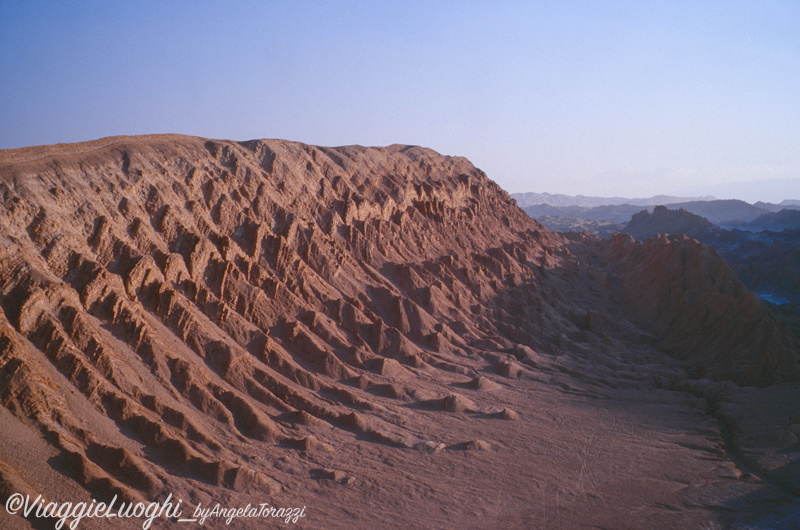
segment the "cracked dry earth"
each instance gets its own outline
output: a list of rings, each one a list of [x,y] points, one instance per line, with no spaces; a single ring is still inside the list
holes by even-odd
[[[306,506],[302,528],[774,528],[800,525],[800,396],[797,343],[760,300],[747,290],[713,250],[683,236],[657,237],[640,244],[621,234],[607,240],[553,233],[527,217],[503,191],[466,160],[411,146],[322,148],[284,141],[230,142],[179,136],[148,136],[0,151],[0,501],[20,492],[60,501],[183,499],[186,514],[198,504]],[[51,528],[55,520],[27,519],[0,510],[2,528]],[[230,528],[284,527],[279,520],[237,519]],[[116,520],[113,528],[141,528],[142,520]],[[85,519],[79,528],[109,528],[107,521]],[[157,528],[191,528],[175,520],[157,520]],[[223,520],[206,520],[204,527],[226,528]]]

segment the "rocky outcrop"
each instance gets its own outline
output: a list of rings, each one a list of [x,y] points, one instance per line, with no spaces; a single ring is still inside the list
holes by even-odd
[[[797,379],[797,346],[709,248],[684,239],[662,238],[643,244],[617,237],[606,243],[582,235],[570,240],[529,219],[500,188],[466,160],[412,146],[324,148],[282,141],[231,142],[176,136],[110,138],[87,143],[0,152],[0,402],[13,417],[43,438],[57,468],[99,499],[117,495],[128,499],[151,498],[167,491],[198,499],[198,491],[283,491],[304,467],[307,457],[265,456],[282,452],[323,453],[348,437],[402,449],[453,447],[491,452],[493,445],[482,441],[431,442],[408,417],[409,411],[448,413],[499,420],[520,418],[500,401],[493,407],[475,399],[495,400],[505,381],[540,378],[560,355],[570,360],[562,372],[576,374],[598,356],[609,374],[621,366],[618,352],[643,348],[653,336],[661,348],[687,361],[695,375],[759,385]],[[446,388],[460,377],[471,398]],[[19,477],[12,461],[4,463],[2,477]]]
[[[642,241],[660,234],[684,234],[705,243],[715,241],[721,237],[722,231],[706,219],[682,209],[671,210],[663,206],[656,206],[652,213],[644,210],[632,216],[621,232],[632,235],[636,239]]]
[[[632,320],[655,335],[661,347],[687,361],[694,376],[722,380],[733,380],[744,385],[762,385],[766,382],[791,381],[797,377],[797,344],[786,332],[772,313],[765,310],[763,302],[754,294],[748,291],[735,274],[713,248],[701,244],[685,235],[662,235],[649,239],[641,245],[622,233],[602,242],[603,253],[613,272],[615,289],[629,310]]]
[[[749,289],[773,300],[797,303],[800,299],[800,281],[796,264],[800,255],[798,244],[800,240],[800,230],[785,227],[797,222],[798,211],[785,209],[777,213],[765,214],[747,226],[748,230],[771,226],[780,228],[780,232],[763,231],[756,233],[740,230],[729,231],[719,228],[706,219],[682,210],[672,210],[662,207],[656,207],[652,214],[642,211],[634,216],[623,231],[642,241],[661,234],[668,235],[684,234],[701,242],[714,247],[727,262]]]

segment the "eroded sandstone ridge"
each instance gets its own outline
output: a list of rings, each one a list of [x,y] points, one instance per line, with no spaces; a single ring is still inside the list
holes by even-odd
[[[624,523],[631,498],[608,501],[614,475],[589,480],[591,455],[590,422],[613,429],[598,416],[563,432],[552,415],[537,417],[534,407],[561,406],[564,396],[611,399],[632,388],[677,393],[707,408],[711,393],[695,390],[700,380],[717,389],[735,384],[762,386],[798,380],[798,346],[757,298],[746,290],[713,250],[687,238],[659,238],[640,244],[625,236],[566,239],[533,221],[494,183],[467,161],[413,146],[323,148],[282,141],[232,142],[177,136],[112,137],[88,143],[0,151],[0,393],[3,448],[0,452],[1,491],[43,491],[51,497],[158,499],[171,493],[189,504],[273,499],[309,505],[308,527],[388,525],[403,513],[411,523],[445,527],[460,520],[477,524],[481,511],[502,512],[511,526],[563,522],[571,503],[591,507],[590,497],[607,510],[587,510],[588,520]],[[557,507],[533,469],[503,468],[515,452],[547,455],[539,429],[573,440],[575,455],[583,449],[584,470],[556,460],[550,477],[576,486],[559,492]],[[731,468],[722,448],[729,433],[704,411],[703,429],[713,431],[691,451],[710,450],[722,470]],[[444,470],[470,454],[486,454],[463,467],[477,483]],[[495,493],[515,477],[529,477],[524,492]],[[452,493],[485,480],[485,494]],[[459,511],[479,497],[488,505],[475,513]],[[662,509],[652,495],[642,521]],[[571,422],[586,411],[575,404]],[[498,467],[503,476],[478,476]]]

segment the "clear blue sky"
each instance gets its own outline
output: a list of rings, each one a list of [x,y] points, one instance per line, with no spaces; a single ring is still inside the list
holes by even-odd
[[[4,0],[0,3],[0,148],[86,140],[110,135],[173,132],[216,138],[282,138],[323,145],[407,143],[425,145],[445,154],[466,156],[507,190],[633,196],[688,192],[738,195],[746,200],[800,198],[800,1],[588,1],[582,2],[438,1],[157,1],[116,2]],[[763,181],[746,189],[735,181]]]

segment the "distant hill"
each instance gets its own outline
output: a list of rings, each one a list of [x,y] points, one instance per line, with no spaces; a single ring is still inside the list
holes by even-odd
[[[536,204],[523,207],[522,208],[530,217],[539,220],[543,217],[548,216],[571,217],[588,218],[583,215],[590,208],[578,206],[559,207],[546,204]]]
[[[559,207],[553,206],[546,204],[539,204],[525,207],[523,209],[528,215],[541,222],[541,218],[545,216],[554,216],[625,224],[630,220],[631,216],[642,210],[642,206],[626,204],[618,205],[603,205],[592,207],[573,206]]]
[[[729,199],[731,200],[695,201],[667,205],[673,209],[684,209],[690,212],[703,217],[718,225],[737,226],[751,221],[759,216],[770,212],[770,210],[758,207],[741,200]]]
[[[742,228],[752,231],[760,231],[764,230],[775,231],[781,231],[787,229],[793,230],[800,229],[800,210],[786,208],[776,212],[764,214],[758,217],[743,227]]]
[[[656,206],[652,213],[644,210],[634,215],[622,231],[631,235],[636,239],[642,241],[659,234],[677,234],[682,233],[706,243],[717,240],[722,232],[721,230],[707,219],[682,209],[673,210],[662,206]]]
[[[582,232],[586,231],[604,238],[611,237],[614,233],[621,232],[625,225],[623,224],[606,221],[572,217],[550,216],[543,216],[536,219],[544,226],[552,230],[560,232]]]
[[[787,206],[780,204],[776,204],[759,201],[753,204],[753,205],[760,208],[767,210],[771,212],[777,212],[787,207]]]

